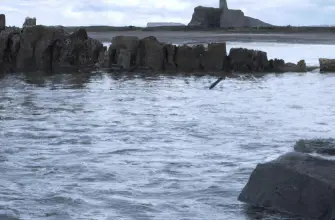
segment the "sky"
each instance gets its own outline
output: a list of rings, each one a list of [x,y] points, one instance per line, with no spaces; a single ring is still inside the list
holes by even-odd
[[[213,7],[218,7],[220,0],[113,0],[1,0],[0,11],[6,15],[6,20],[7,26],[22,26],[24,19],[28,16],[37,18],[37,24],[48,25],[78,26],[95,25],[126,26],[130,25],[137,26],[146,26],[147,22],[178,22],[188,24],[191,18],[194,7],[199,5]],[[261,0],[228,0],[228,7],[232,9],[240,9],[244,11],[245,15],[253,17],[275,25],[331,25],[335,24],[335,0]]]

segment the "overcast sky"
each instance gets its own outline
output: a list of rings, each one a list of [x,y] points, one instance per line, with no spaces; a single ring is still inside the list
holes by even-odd
[[[7,25],[12,25],[21,26],[26,16],[37,17],[37,24],[52,25],[100,25],[123,26],[131,25],[138,26],[145,26],[147,22],[180,22],[186,24],[190,21],[194,7],[199,5],[217,7],[220,0],[116,0],[1,0],[0,11],[6,14]],[[246,15],[257,18],[269,23],[276,25],[326,25],[335,24],[335,0],[261,0],[228,0],[228,7],[234,9],[242,9]]]

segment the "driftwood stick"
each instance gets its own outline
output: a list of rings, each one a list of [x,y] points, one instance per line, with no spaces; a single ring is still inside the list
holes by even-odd
[[[211,85],[209,88],[209,89],[213,89],[218,83],[226,78],[224,75],[223,77],[221,77],[212,84]]]

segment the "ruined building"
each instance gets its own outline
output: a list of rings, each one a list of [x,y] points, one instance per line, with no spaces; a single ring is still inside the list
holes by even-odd
[[[188,25],[191,26],[197,26],[207,28],[217,28],[221,27],[223,28],[232,27],[236,28],[237,27],[256,27],[273,26],[267,23],[266,23],[254,18],[249,17],[244,15],[243,11],[239,10],[231,9],[228,8],[227,0],[219,0],[219,8],[199,6],[195,7],[194,10],[191,21]]]

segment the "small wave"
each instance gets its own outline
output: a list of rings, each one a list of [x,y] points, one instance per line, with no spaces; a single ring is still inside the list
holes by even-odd
[[[118,149],[120,150],[116,150],[109,153],[107,154],[114,154],[123,155],[133,153],[141,152],[145,152],[145,150],[139,149]]]

